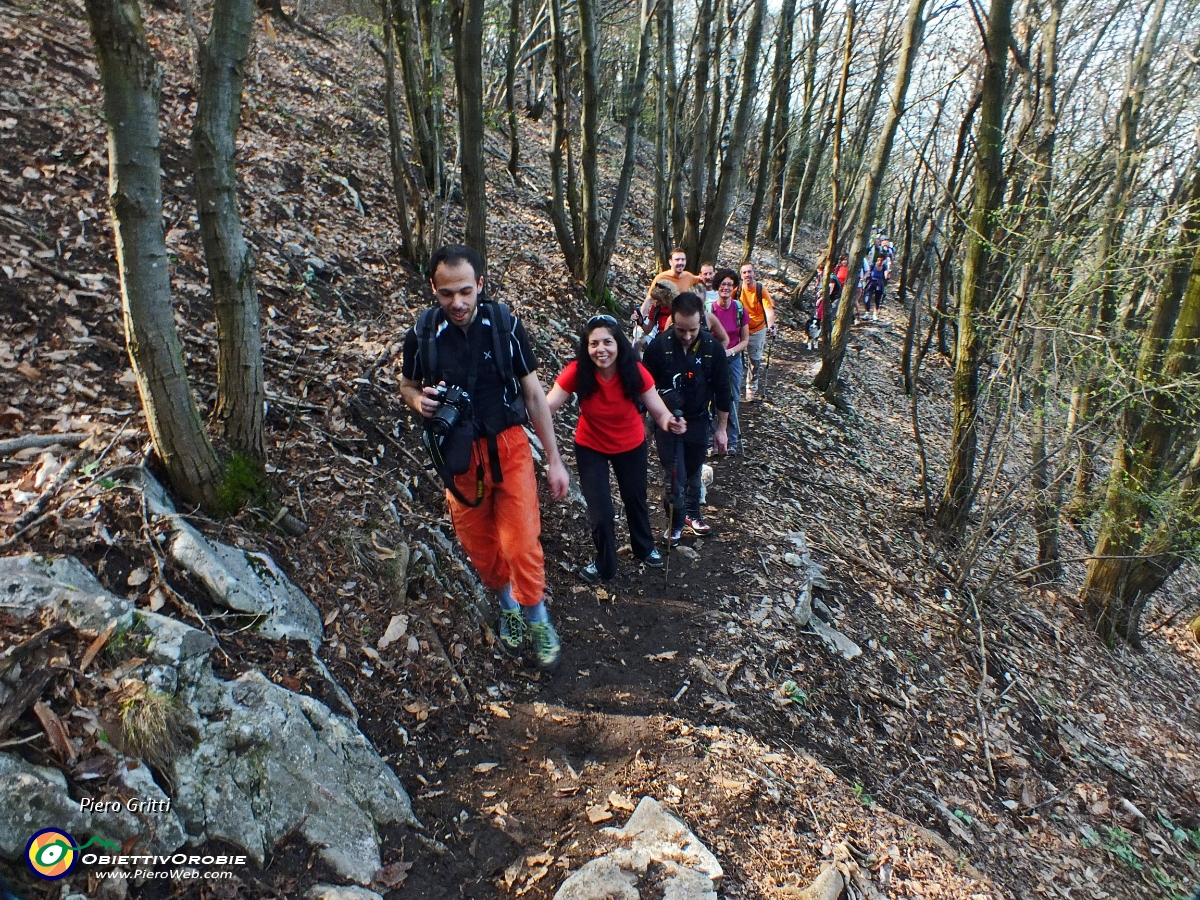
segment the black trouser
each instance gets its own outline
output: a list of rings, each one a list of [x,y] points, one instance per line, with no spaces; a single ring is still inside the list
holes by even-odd
[[[688,440],[657,428],[655,432],[658,453],[664,472],[664,503],[673,504],[674,512],[671,524],[672,530],[682,529],[685,517],[700,518],[701,471],[706,455],[707,445],[704,441]],[[694,424],[689,420],[689,435]],[[707,429],[702,429],[699,433],[704,434]],[[700,429],[700,422],[694,425]]]
[[[596,549],[596,567],[602,579],[612,578],[617,573],[617,563],[614,512],[609,481],[609,465],[616,476],[619,492],[624,504],[633,554],[638,559],[644,559],[654,548],[647,499],[647,446],[645,441],[636,448],[621,454],[606,454],[575,443],[575,453],[581,489],[587,506],[592,536]]]
[[[873,301],[875,306],[876,310],[881,309],[885,293],[885,285],[873,282],[868,282],[864,296],[865,310],[870,311]]]

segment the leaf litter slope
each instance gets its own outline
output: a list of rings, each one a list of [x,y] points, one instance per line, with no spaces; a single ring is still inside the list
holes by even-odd
[[[1169,626],[1155,633],[1137,656],[1097,649],[1073,615],[1070,584],[1056,594],[1005,583],[976,614],[948,577],[940,543],[919,515],[915,456],[896,372],[899,317],[893,304],[881,325],[856,333],[846,374],[856,415],[834,414],[805,388],[815,357],[800,347],[801,311],[787,308],[772,364],[770,404],[743,407],[748,455],[716,462],[708,512],[715,534],[673,553],[669,581],[623,557],[623,575],[600,591],[580,588],[573,573],[591,557],[582,505],[543,504],[550,593],[566,649],[561,671],[550,679],[496,654],[490,636],[463,611],[464,576],[443,548],[452,538],[437,489],[421,471],[415,431],[398,404],[395,367],[387,362],[427,294],[397,263],[377,63],[361,34],[333,27],[331,47],[281,30],[256,41],[242,143],[243,206],[258,259],[266,332],[269,448],[281,499],[310,523],[308,537],[286,541],[270,535],[254,512],[206,527],[222,539],[269,550],[320,606],[331,638],[321,652],[360,710],[360,724],[402,775],[428,832],[386,834],[384,882],[398,896],[550,896],[567,873],[591,857],[600,827],[624,820],[627,802],[646,792],[668,803],[723,860],[726,896],[772,897],[810,879],[838,841],[851,839],[887,896],[1167,896],[1198,877],[1196,650]],[[129,421],[113,455],[136,460],[145,428],[123,354],[116,277],[105,213],[106,173],[94,67],[80,8],[63,3],[53,17],[6,6],[0,14],[5,139],[0,156],[4,265],[0,375],[4,433],[93,430],[103,446]],[[190,81],[183,16],[153,9],[147,19],[164,68],[164,185],[178,317],[199,399],[209,407],[215,378],[215,340],[188,183]],[[570,358],[572,330],[588,313],[562,268],[543,206],[543,167],[531,164],[527,190],[510,186],[495,159],[491,176],[492,266],[496,292],[529,322],[544,360]],[[79,553],[111,588],[155,604],[155,565],[135,501],[94,489],[15,549]],[[792,625],[786,603],[798,579],[783,557],[793,530],[803,529],[834,585],[825,600],[836,625],[865,649],[847,663]],[[302,649],[266,645],[215,617],[229,676],[254,665],[290,688],[324,694]],[[269,870],[241,878],[228,896],[292,896],[320,876],[303,848],[287,845]],[[633,299],[650,276],[647,190],[633,195],[625,244],[617,252],[618,291]],[[13,522],[38,482],[63,456],[8,460],[0,515]],[[949,427],[941,399],[921,405],[936,474]],[[186,616],[183,599],[211,613],[198,589],[168,568],[167,611]],[[946,368],[933,360],[923,376],[928,393],[945,397]],[[523,132],[525,160],[542,160],[544,134],[531,124]],[[793,679],[808,699],[787,703],[777,688]],[[404,634],[380,649],[379,638],[398,615]],[[1178,605],[1185,583],[1159,605]]]

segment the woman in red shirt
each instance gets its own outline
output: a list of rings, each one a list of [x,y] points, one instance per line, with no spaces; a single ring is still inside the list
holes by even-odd
[[[686,421],[672,416],[655,389],[654,380],[637,359],[635,352],[616,319],[605,314],[589,318],[581,335],[576,358],[561,372],[546,398],[552,413],[560,409],[573,393],[580,399],[580,412],[575,435],[575,453],[581,489],[587,505],[596,554],[595,561],[579,571],[582,580],[591,584],[614,577],[617,570],[614,512],[609,484],[609,468],[611,464],[626,512],[634,557],[655,568],[664,564],[652,537],[647,500],[647,449],[644,424],[637,404],[640,399],[659,427],[679,435],[686,431]]]

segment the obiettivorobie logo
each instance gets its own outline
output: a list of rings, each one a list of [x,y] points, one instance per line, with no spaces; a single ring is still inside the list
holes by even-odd
[[[58,880],[69,874],[78,860],[80,852],[94,844],[109,850],[119,850],[119,846],[116,842],[95,836],[80,846],[75,845],[73,837],[65,831],[54,828],[47,828],[39,831],[30,838],[26,848],[26,860],[31,870],[39,877],[46,880]]]
[[[246,866],[247,855],[218,855],[178,853],[167,855],[122,853],[120,843],[95,835],[82,845],[76,845],[71,834],[57,827],[38,830],[30,839],[26,848],[26,861],[32,872],[41,879],[54,881],[66,877],[79,863],[85,866],[118,867],[109,871],[93,870],[97,877],[159,879],[223,879],[235,877],[232,869],[220,868],[206,871],[197,867]],[[95,845],[105,853],[82,852]],[[177,867],[160,870],[154,867],[168,865]]]

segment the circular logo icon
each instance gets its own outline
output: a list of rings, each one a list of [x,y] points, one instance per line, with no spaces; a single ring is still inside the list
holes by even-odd
[[[52,828],[48,828],[35,833],[28,842],[26,849],[26,858],[29,866],[36,875],[47,880],[56,880],[68,874],[76,862],[77,852],[72,836],[64,831]]]

